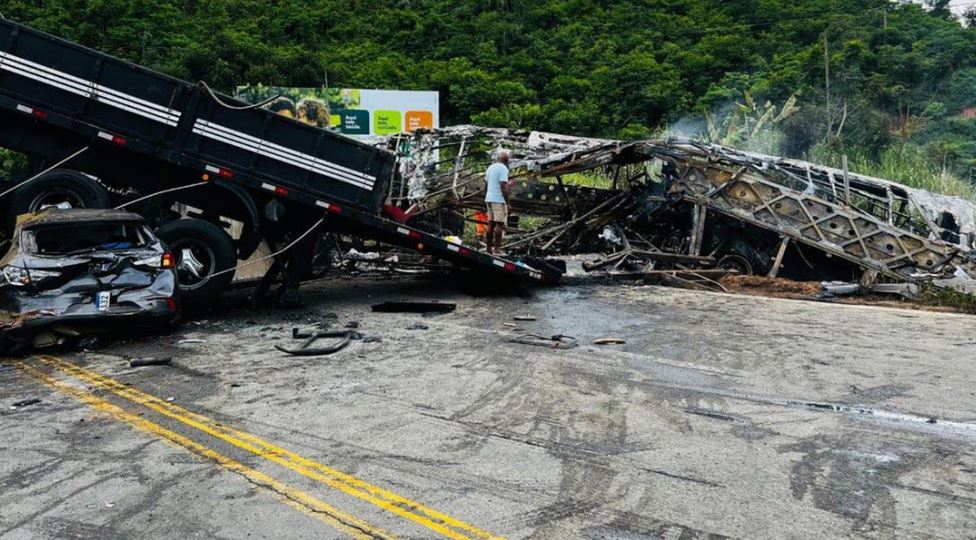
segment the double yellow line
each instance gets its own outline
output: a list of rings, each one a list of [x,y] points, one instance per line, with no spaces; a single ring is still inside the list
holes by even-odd
[[[39,358],[45,365],[59,370],[91,386],[111,393],[130,402],[135,403],[220,440],[401,517],[421,525],[448,538],[457,539],[496,539],[500,537],[406,498],[278,446],[258,437],[222,424],[212,419],[135,389],[111,378],[51,356]],[[17,364],[21,370],[45,383],[140,429],[169,440],[242,475],[261,485],[266,485],[287,499],[314,511],[316,515],[341,530],[356,537],[391,538],[389,534],[306,494],[266,476],[178,434],[126,411],[87,392],[53,378],[39,370],[22,362]]]

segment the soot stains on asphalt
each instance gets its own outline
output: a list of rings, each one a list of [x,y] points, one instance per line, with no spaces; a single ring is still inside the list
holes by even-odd
[[[790,484],[793,495],[798,501],[810,497],[816,508],[844,516],[852,522],[852,530],[859,533],[874,531],[879,527],[892,533],[897,522],[896,502],[891,489],[897,488],[901,477],[925,465],[934,459],[945,459],[928,449],[898,440],[871,440],[825,435],[818,435],[779,448],[780,453],[796,453],[800,456],[791,469]]]

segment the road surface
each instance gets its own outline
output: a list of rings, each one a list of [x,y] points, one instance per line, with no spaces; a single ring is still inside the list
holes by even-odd
[[[582,286],[535,290],[522,296],[472,297],[453,292],[434,280],[330,280],[309,288],[307,310],[246,309],[243,297],[167,336],[126,338],[95,350],[4,360],[0,368],[0,537],[331,538],[649,538],[972,537],[976,518],[976,379],[974,317],[628,286]],[[352,320],[364,336],[332,357],[290,358],[272,347],[292,344],[291,327],[344,326]],[[432,300],[458,303],[456,312],[435,316],[371,313],[368,305],[387,300]],[[577,336],[579,348],[559,350],[509,342],[517,332]],[[126,357],[173,356],[173,366],[129,369]],[[594,338],[623,337],[624,345],[593,346]],[[537,319],[515,323],[517,314]]]

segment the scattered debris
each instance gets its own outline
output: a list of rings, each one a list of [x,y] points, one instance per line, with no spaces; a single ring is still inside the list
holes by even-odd
[[[182,339],[177,342],[177,344],[181,345],[186,344],[202,344],[206,343],[206,340],[202,339],[192,338],[188,339]]]
[[[102,339],[98,336],[86,336],[78,341],[77,346],[86,352],[92,350],[99,348],[102,344]]]
[[[13,403],[9,408],[14,409],[24,407],[41,403],[41,400],[37,398],[30,398]]]
[[[535,316],[529,315],[517,315],[513,317],[513,320],[526,322],[527,321],[535,321],[537,320]]]
[[[355,329],[359,328],[359,322],[357,321],[350,321],[346,323],[344,327],[350,329]]]
[[[855,283],[841,282],[825,282],[823,285],[823,290],[826,295],[831,296],[840,296],[856,294],[861,291],[861,286]]]
[[[866,293],[898,295],[909,299],[918,297],[920,291],[919,286],[913,283],[884,283],[878,284],[868,287],[858,283],[830,282],[826,282],[822,284],[824,294],[828,296],[839,296]]]
[[[172,357],[148,357],[146,358],[134,358],[129,361],[129,365],[131,368],[153,366],[172,365]]]
[[[428,330],[429,328],[426,324],[416,323],[411,325],[406,328],[408,330]]]
[[[806,282],[842,281],[860,284],[861,292],[903,283],[958,287],[961,282],[973,283],[976,276],[976,205],[955,197],[949,197],[879,179],[796,160],[760,155],[687,140],[620,141],[472,126],[457,126],[380,138],[376,144],[401,152],[399,175],[390,193],[400,193],[402,203],[419,205],[424,213],[455,224],[453,229],[442,226],[442,234],[459,234],[470,211],[481,211],[484,185],[483,175],[495,148],[506,148],[511,154],[511,206],[522,219],[506,239],[505,251],[514,258],[601,253],[583,264],[584,271],[620,275],[689,288],[720,291],[728,289],[724,276],[761,276]],[[437,163],[439,152],[451,152],[451,161]],[[895,294],[917,294],[918,289],[896,288]],[[781,294],[806,294],[805,289]]]
[[[453,312],[456,308],[456,304],[452,303],[428,302],[385,302],[371,306],[372,311],[376,312],[387,313],[446,313]]]
[[[530,333],[518,335],[512,338],[508,341],[515,343],[536,346],[541,346],[554,349],[569,349],[577,347],[578,343],[577,339],[571,336],[558,334],[553,336],[547,337],[537,334]]]
[[[295,356],[319,356],[332,354],[346,347],[349,343],[355,333],[349,330],[343,331],[320,331],[312,333],[307,333],[301,332],[299,328],[294,328],[292,332],[292,338],[305,340],[296,348],[287,348],[275,344],[275,348],[280,351]],[[311,347],[318,339],[338,338],[337,342],[328,346],[316,347]]]
[[[354,249],[350,249],[349,252],[344,255],[344,259],[350,260],[363,261],[376,261],[381,258],[380,254],[376,252],[372,252],[362,253]]]
[[[603,338],[594,339],[593,344],[598,345],[607,345],[626,344],[626,341],[624,339],[615,337],[607,337]]]

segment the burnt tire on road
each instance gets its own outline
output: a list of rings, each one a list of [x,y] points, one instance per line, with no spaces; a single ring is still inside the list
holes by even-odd
[[[181,299],[184,308],[191,311],[207,307],[217,300],[232,282],[234,275],[233,271],[214,276],[214,274],[234,268],[237,261],[236,249],[230,236],[218,226],[210,222],[198,219],[180,219],[162,225],[156,232],[157,236],[166,243],[168,249],[174,255]]]

